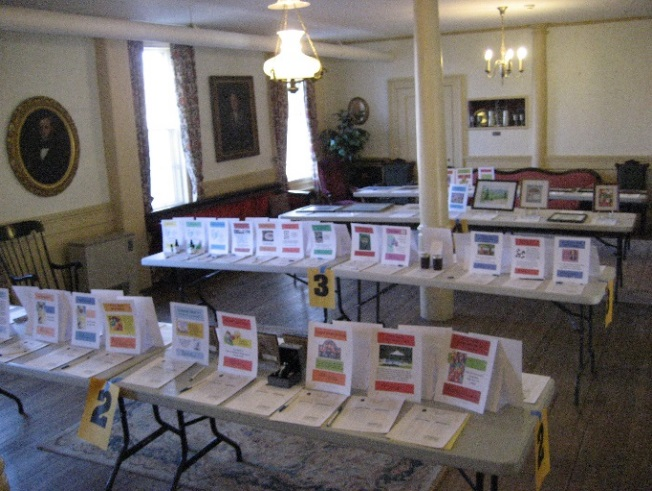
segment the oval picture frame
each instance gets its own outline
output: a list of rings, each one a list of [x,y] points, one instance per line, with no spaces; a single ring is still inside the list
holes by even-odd
[[[369,106],[365,99],[359,97],[355,97],[350,100],[348,107],[348,112],[354,124],[360,125],[364,124],[367,120],[369,116]]]
[[[6,141],[10,164],[16,177],[27,190],[39,196],[53,196],[62,192],[69,186],[77,171],[79,159],[79,140],[76,127],[70,115],[62,105],[53,99],[43,96],[36,96],[22,101],[13,112],[8,128]]]

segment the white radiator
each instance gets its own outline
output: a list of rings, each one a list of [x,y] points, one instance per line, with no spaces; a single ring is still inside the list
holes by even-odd
[[[91,238],[68,244],[68,256],[70,261],[79,261],[83,266],[79,273],[79,291],[90,291],[90,289],[119,289],[124,291],[127,295],[136,293],[132,291],[136,284],[138,264],[134,246],[134,234],[128,233]]]

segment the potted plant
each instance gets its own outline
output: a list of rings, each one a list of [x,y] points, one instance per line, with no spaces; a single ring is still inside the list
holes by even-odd
[[[336,157],[350,164],[354,159],[363,149],[370,137],[369,132],[356,125],[352,116],[348,110],[341,110],[336,115],[338,119],[337,129],[327,129],[321,134],[322,142],[325,153],[329,156]]]

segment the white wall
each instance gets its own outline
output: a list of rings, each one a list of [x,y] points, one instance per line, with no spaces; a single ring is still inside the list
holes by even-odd
[[[269,117],[269,108],[267,96],[267,78],[263,72],[262,68],[265,58],[264,54],[250,51],[220,50],[209,48],[196,48],[195,55],[200,112],[204,171],[204,180],[209,181],[223,179],[254,172],[259,172],[272,167],[272,141]],[[210,99],[209,76],[253,76],[260,155],[229,161],[216,162],[213,132],[213,126]]]
[[[13,112],[22,101],[33,96],[46,96],[56,100],[68,111],[76,126],[79,137],[79,167],[75,177],[68,188],[60,194],[52,197],[39,197],[27,191],[16,178],[9,164],[7,151],[0,152],[0,194],[2,198],[0,209],[0,224],[46,214],[51,214],[100,204],[109,201],[109,196],[99,111],[94,45],[92,40],[77,37],[49,36],[0,32],[0,86],[2,90],[0,101],[0,118],[5,134]]]
[[[568,158],[595,156],[610,161],[622,156],[652,156],[652,110],[652,78],[650,70],[652,63],[652,20],[644,20],[549,28],[547,42],[548,98],[547,130],[548,136],[547,153],[558,161]],[[389,156],[388,100],[387,83],[390,79],[414,77],[413,43],[411,39],[361,44],[365,47],[393,53],[396,59],[387,63],[376,62],[372,63],[325,60],[326,74],[321,84],[320,119],[326,121],[325,115],[346,107],[350,98],[357,96],[365,98],[370,106],[370,119],[364,126],[372,135],[363,155],[377,157]],[[528,49],[525,72],[520,78],[511,77],[502,83],[499,79],[488,79],[484,73],[483,53],[488,46],[497,51],[500,43],[499,31],[442,36],[444,75],[464,75],[467,81],[466,94],[468,99],[519,96],[527,97],[531,111],[533,96],[532,64],[542,61],[533,59],[533,29],[518,29],[506,31],[506,45],[517,47],[523,45]],[[472,130],[468,132],[468,157],[532,156],[535,150],[534,129],[529,128],[500,129],[500,136],[493,136],[491,130]]]
[[[652,155],[652,20],[637,21],[566,27],[551,29],[548,38],[548,116],[549,120],[548,133],[549,138],[548,153],[554,155]]]

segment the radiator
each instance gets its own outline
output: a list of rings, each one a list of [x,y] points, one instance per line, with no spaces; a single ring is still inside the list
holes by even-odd
[[[134,234],[126,233],[90,238],[68,244],[68,257],[70,261],[79,261],[83,266],[79,274],[79,291],[90,291],[90,289],[117,289],[122,290],[128,295],[136,293],[132,291],[136,285],[138,270],[138,261],[134,246]]]

